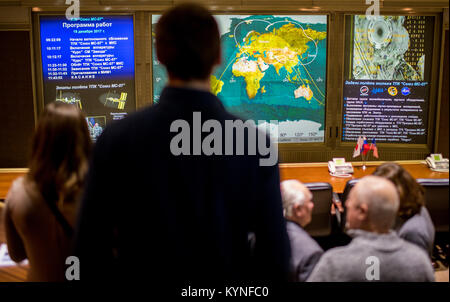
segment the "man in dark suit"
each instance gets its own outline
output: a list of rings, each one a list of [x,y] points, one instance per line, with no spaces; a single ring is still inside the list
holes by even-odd
[[[219,99],[210,93],[210,77],[213,67],[221,61],[220,38],[216,21],[204,7],[191,4],[184,4],[172,8],[161,17],[156,28],[156,47],[158,59],[168,69],[169,81],[158,103],[107,127],[96,143],[79,216],[75,250],[80,259],[81,280],[106,280],[142,281],[154,278],[160,281],[213,280],[285,280],[289,269],[289,242],[282,213],[278,164],[261,165],[264,156],[247,152],[243,155],[236,155],[237,149],[251,150],[256,141],[249,139],[255,127],[245,128],[243,142],[237,141],[237,136],[230,138],[224,130],[227,121],[241,121],[226,111]],[[214,121],[215,139],[207,143],[211,128],[204,126],[200,135],[198,126],[206,121]],[[249,248],[249,233],[255,236],[254,250]],[[224,152],[231,145],[234,156]],[[264,144],[268,143],[268,137],[263,134]]]

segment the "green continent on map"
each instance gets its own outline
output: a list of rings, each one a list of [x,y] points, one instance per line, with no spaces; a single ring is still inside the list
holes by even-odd
[[[222,90],[224,83],[223,81],[217,79],[216,76],[212,75],[211,76],[210,78],[211,92],[217,96]]]
[[[246,89],[249,99],[255,98],[260,86],[260,80],[264,77],[265,71],[270,65],[274,66],[277,75],[283,66],[290,75],[294,70],[299,77],[301,75],[294,68],[301,62],[299,58],[308,51],[308,42],[322,40],[326,38],[326,32],[319,32],[309,28],[304,30],[295,26],[294,24],[289,23],[277,29],[274,28],[272,32],[261,34],[255,31],[250,32],[244,40],[246,45],[241,45],[239,51],[236,55],[236,60],[233,66],[233,75],[237,76],[243,76],[247,85]],[[256,60],[248,60],[250,58]]]

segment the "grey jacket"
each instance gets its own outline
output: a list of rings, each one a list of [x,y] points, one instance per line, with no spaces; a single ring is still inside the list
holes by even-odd
[[[322,257],[309,277],[308,282],[361,282],[370,281],[393,282],[421,282],[434,281],[434,273],[431,262],[428,256],[424,250],[402,239],[393,231],[387,234],[380,234],[358,230],[351,230],[347,233],[354,238],[350,244],[344,247],[339,247],[328,250]]]
[[[428,211],[425,207],[422,206],[420,212],[415,215],[402,224],[397,227],[397,232],[400,237],[407,241],[417,245],[422,248],[430,254],[432,253],[435,234],[435,229],[432,221]]]
[[[286,221],[286,226],[291,246],[291,281],[306,281],[315,266],[319,260],[323,253],[322,249],[312,237],[300,226],[294,222],[290,221]]]

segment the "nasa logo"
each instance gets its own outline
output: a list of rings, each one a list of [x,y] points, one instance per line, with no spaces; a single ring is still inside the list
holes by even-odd
[[[368,96],[369,88],[366,86],[362,86],[360,89],[361,96]]]
[[[402,95],[406,96],[410,94],[410,88],[408,87],[403,87],[401,91]]]
[[[388,88],[388,93],[392,96],[396,96],[398,92],[396,87],[392,86]]]

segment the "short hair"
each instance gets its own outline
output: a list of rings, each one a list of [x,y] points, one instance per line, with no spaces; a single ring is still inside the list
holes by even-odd
[[[421,207],[425,205],[424,188],[401,166],[395,163],[386,163],[378,166],[373,175],[384,177],[391,181],[396,187],[399,195],[400,201],[398,216],[406,220],[418,213],[419,213]]]
[[[184,80],[198,79],[202,80],[206,79],[211,75],[213,67],[218,61],[221,55],[220,42],[220,36],[218,26],[214,18],[207,9],[200,5],[189,3],[185,3],[176,6],[166,12],[159,20],[156,26],[156,50],[158,59],[167,69],[169,76],[175,77]]]
[[[379,229],[388,230],[393,227],[399,206],[399,199],[397,191],[395,187],[391,182],[384,178],[376,176],[366,176],[359,181],[353,189],[356,196],[355,201],[358,204],[366,203],[368,207],[368,215],[369,221]]]
[[[286,180],[280,183],[283,207],[283,211],[285,216],[292,216],[292,208],[295,204],[302,205],[306,202],[306,196],[303,190],[308,190],[307,187],[297,180],[292,179],[290,180]]]

